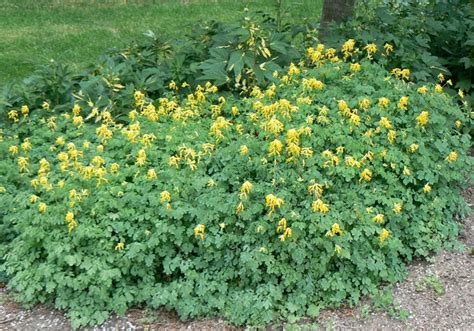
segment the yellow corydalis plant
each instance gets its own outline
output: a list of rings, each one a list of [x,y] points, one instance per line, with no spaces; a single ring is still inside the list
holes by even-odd
[[[398,108],[402,110],[406,110],[408,109],[409,97],[405,96],[402,96],[399,100],[398,104]]]
[[[372,219],[375,223],[383,223],[385,219],[385,216],[386,215],[378,213],[380,214],[376,214]]]
[[[205,238],[205,225],[203,224],[198,224],[194,229],[194,234],[196,238],[200,238],[202,240],[206,239]]]
[[[253,185],[248,181],[245,181],[242,185],[240,191],[240,195],[239,195],[241,199],[246,199],[250,193],[252,189]]]
[[[389,238],[390,234],[392,234],[388,230],[384,228],[381,232],[379,236],[379,240],[380,244],[383,244],[386,239]]]
[[[416,117],[417,125],[422,127],[426,126],[429,120],[429,112],[427,111],[423,111]]]
[[[373,55],[377,52],[377,47],[375,43],[369,43],[371,44],[367,44],[364,48],[367,52],[367,57],[370,59],[372,59]]]
[[[313,201],[312,205],[312,209],[314,212],[318,212],[324,214],[328,213],[329,211],[329,206],[320,199],[316,199],[318,200]]]
[[[273,157],[280,156],[283,148],[283,144],[280,140],[276,139],[269,143],[269,145],[268,152],[269,156],[275,156]]]
[[[245,145],[241,145],[239,149],[240,156],[241,155],[243,156],[248,154],[249,152],[249,150],[247,146]]]
[[[270,215],[274,212],[276,208],[280,208],[283,206],[284,202],[285,201],[281,198],[278,198],[278,197],[272,194],[268,194],[265,198],[265,201],[266,205],[270,210]]]
[[[68,231],[71,232],[77,227],[77,223],[75,219],[75,216],[73,212],[67,212],[66,217],[65,215],[65,220],[68,226]]]
[[[360,181],[364,180],[365,181],[371,181],[372,177],[372,171],[370,169],[366,168],[365,168],[360,175]]]
[[[341,236],[343,233],[343,232],[339,224],[337,223],[333,223],[333,226],[332,224],[331,228],[326,234],[327,237]]]
[[[166,203],[171,201],[171,194],[167,191],[165,190],[160,193],[160,202],[162,203]]]
[[[395,203],[394,206],[394,208],[392,209],[395,214],[400,214],[402,210],[402,203]]]
[[[446,160],[450,162],[454,162],[458,159],[458,155],[456,151],[452,151],[446,158]]]

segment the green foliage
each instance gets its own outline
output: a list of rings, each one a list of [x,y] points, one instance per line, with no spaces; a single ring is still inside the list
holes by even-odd
[[[432,288],[437,295],[440,296],[444,295],[445,291],[445,287],[442,280],[436,275],[431,274],[426,276],[425,276],[420,279],[416,282],[416,290],[419,291],[425,291],[429,288]]]
[[[295,322],[303,316],[317,316],[321,308],[356,302],[364,295],[374,294],[381,283],[399,281],[405,274],[404,262],[453,244],[459,228],[452,215],[468,211],[460,192],[472,161],[468,153],[470,120],[448,95],[429,84],[427,93],[420,93],[414,85],[395,78],[379,66],[364,59],[359,70],[321,45],[308,51],[311,65],[293,65],[266,89],[254,88],[246,98],[221,93],[211,82],[194,88],[185,97],[173,87],[158,97],[136,90],[136,84],[117,86],[111,77],[98,70],[96,80],[79,81],[82,91],[69,98],[34,99],[34,104],[8,106],[3,116],[10,118],[0,140],[0,191],[1,256],[6,260],[2,268],[11,277],[8,284],[25,304],[48,303],[67,311],[75,327],[104,321],[111,311],[123,314],[128,307],[141,304],[175,310],[183,318],[222,316],[233,324],[262,326],[271,321]],[[51,93],[53,84],[46,81],[43,93]],[[70,76],[58,70],[57,75]]]
[[[472,105],[474,98],[474,83],[472,79],[474,75],[474,39],[472,31],[474,30],[474,11],[472,2],[465,0],[427,1],[411,0],[407,1],[388,0],[384,1],[360,2],[354,19],[334,28],[328,44],[336,44],[347,39],[352,38],[362,44],[375,42],[380,50],[386,42],[395,45],[393,54],[388,58],[382,57],[376,58],[390,70],[394,68],[409,68],[412,72],[413,78],[418,82],[437,81],[439,72],[452,79],[454,85],[451,94],[456,95],[458,89],[462,89],[466,95],[466,100]]]

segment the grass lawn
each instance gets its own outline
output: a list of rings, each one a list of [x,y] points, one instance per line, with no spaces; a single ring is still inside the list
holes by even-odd
[[[175,36],[191,30],[195,23],[213,19],[224,21],[232,21],[245,6],[252,10],[276,11],[275,0],[123,0],[0,0],[0,86],[14,79],[22,79],[31,73],[35,66],[53,59],[69,65],[76,70],[92,62],[102,53],[109,48],[122,46],[139,37],[147,30]],[[286,20],[296,21],[304,19],[319,20],[323,0],[283,0]]]

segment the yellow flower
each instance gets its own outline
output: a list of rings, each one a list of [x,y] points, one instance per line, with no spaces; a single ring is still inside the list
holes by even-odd
[[[458,128],[458,129],[462,127],[462,122],[459,120],[458,119],[455,123],[456,128]]]
[[[44,101],[42,105],[42,109],[47,111],[50,110],[50,104],[48,102]]]
[[[288,71],[288,75],[293,76],[291,75],[296,75],[300,74],[301,71],[300,70],[294,63],[290,63],[289,69]]]
[[[29,138],[26,138],[22,144],[21,145],[22,150],[26,152],[32,149],[32,145]]]
[[[312,89],[322,90],[324,87],[324,83],[314,78],[309,78],[311,79],[304,79],[302,80],[302,84],[305,88]]]
[[[60,180],[57,184],[58,187],[60,188],[64,188],[65,184],[65,181],[64,180]]]
[[[152,168],[147,171],[147,178],[148,180],[152,180],[157,178],[157,175],[155,169]]]
[[[389,129],[393,126],[392,125],[390,121],[387,117],[381,117],[380,122],[379,120],[379,125],[387,129]]]
[[[428,111],[424,111],[420,113],[420,114],[416,119],[418,127],[419,126],[425,127],[429,120],[429,113]]]
[[[452,151],[452,153],[451,151],[447,158],[448,161],[453,162],[457,160],[458,156],[457,152],[456,151]]]
[[[431,192],[432,188],[432,187],[431,185],[427,183],[423,188],[423,190],[426,194],[427,193]]]
[[[377,47],[375,43],[369,43],[371,44],[367,44],[364,48],[367,52],[368,58],[372,58],[372,55],[376,53],[377,49]]]
[[[18,146],[12,145],[14,146],[10,146],[9,148],[9,152],[13,155],[18,154],[19,150]]]
[[[269,152],[269,156],[277,156],[281,155],[281,150],[282,152],[283,145],[281,141],[277,139],[275,139],[270,143],[268,151]]]
[[[387,135],[387,137],[389,141],[389,142],[393,144],[396,138],[397,132],[394,130],[390,130]]]
[[[169,84],[169,86],[168,84],[169,89],[174,90],[178,90],[178,88],[176,83],[173,79]]]
[[[279,222],[278,223],[277,231],[278,233],[283,232],[286,230],[287,226],[287,222],[286,218],[281,218]]]
[[[112,163],[110,167],[110,172],[113,173],[118,173],[120,167],[119,164],[115,163]]]
[[[212,187],[216,186],[216,182],[211,178],[212,179],[209,179],[206,185],[208,187]]]
[[[409,148],[411,153],[415,153],[419,148],[419,145],[414,143],[410,145]]]
[[[170,202],[171,200],[171,196],[169,192],[167,191],[162,191],[160,194],[160,199],[161,203]]]
[[[226,224],[224,223],[220,223],[219,226],[221,230],[224,230],[226,226]]]
[[[385,218],[384,214],[378,214],[374,216],[372,220],[377,223],[383,223]]]
[[[19,114],[17,110],[10,110],[8,113],[8,118],[14,121],[15,122],[19,122]]]
[[[350,108],[345,100],[339,100],[338,103],[338,107],[342,114],[346,116],[351,113],[350,110]]]
[[[364,109],[367,110],[370,106],[371,102],[370,99],[366,98],[364,98],[360,101],[359,102],[359,106]]]
[[[240,201],[236,208],[236,214],[238,215],[245,209],[243,203],[241,202]]]
[[[194,232],[196,238],[200,237],[202,241],[203,239],[204,241],[205,233],[205,225],[203,224],[199,224],[195,227]]]
[[[27,105],[23,105],[21,108],[21,113],[25,116],[26,116],[29,114],[29,110],[30,111],[28,106]]]
[[[392,51],[393,53],[393,45],[389,44],[390,43],[386,43],[384,44],[384,48],[385,50],[387,55],[391,53]]]
[[[331,227],[331,228],[326,234],[327,237],[332,237],[336,235],[340,236],[340,235],[344,234],[343,233],[339,224],[338,223],[334,223]]]
[[[247,198],[251,190],[253,185],[248,181],[246,181],[242,184],[240,192],[240,198]]]
[[[371,181],[372,177],[372,171],[367,168],[365,168],[360,175],[360,180]]]
[[[18,122],[19,121],[18,116],[18,112],[16,110],[12,110],[8,112],[8,118],[14,121],[14,122]]]
[[[39,197],[36,195],[31,195],[30,198],[30,203],[34,204],[35,203],[38,201]]]
[[[72,232],[77,226],[77,222],[75,220],[74,213],[70,212],[68,212],[65,217],[65,220],[68,224],[68,228],[69,232]]]
[[[288,227],[289,228],[286,228],[283,234],[279,236],[279,238],[281,241],[285,241],[288,238],[292,236],[292,229]]]
[[[435,92],[440,93],[444,92],[443,91],[443,87],[439,84],[436,84],[435,87]]]
[[[351,54],[355,47],[356,42],[355,41],[354,39],[349,39],[343,44],[341,49],[344,54],[345,57],[347,57]]]
[[[402,204],[400,203],[396,203],[395,202],[394,207],[392,210],[395,212],[393,213],[400,214],[402,210]]]
[[[65,141],[63,137],[61,136],[62,137],[58,137],[55,142],[57,145],[64,145],[65,143]]]
[[[38,209],[40,213],[42,213],[46,212],[47,208],[47,205],[45,203],[41,202],[39,205]]]
[[[460,98],[464,98],[464,93],[460,88],[458,91],[458,95]]]
[[[378,105],[381,107],[385,108],[390,104],[390,100],[388,98],[382,97],[378,99]]]
[[[138,153],[137,159],[136,160],[136,164],[139,166],[143,166],[145,164],[147,156],[145,151],[144,149],[140,149]]]
[[[109,129],[107,124],[102,124],[101,126],[96,129],[96,132],[97,136],[103,140],[106,140],[111,139],[113,134],[111,130]]]
[[[315,196],[319,198],[323,192],[324,188],[323,189],[323,185],[316,183],[313,184],[308,186],[308,190],[311,194],[315,194]]]
[[[318,200],[313,201],[312,206],[313,211],[315,212],[319,212],[323,214],[325,214],[329,212],[329,208],[327,204],[326,204],[320,199],[316,199]]]
[[[411,174],[411,170],[405,166],[404,165],[403,174],[406,176],[410,176]]]
[[[426,94],[428,92],[428,88],[425,86],[421,86],[423,87],[420,87],[416,90],[421,94]]]
[[[120,242],[115,246],[115,250],[120,251],[122,251],[124,248],[124,243],[122,242]]]
[[[231,113],[234,117],[235,116],[239,115],[239,111],[238,107],[234,106],[231,108]]]
[[[276,195],[270,194],[268,195],[267,195],[265,199],[267,207],[271,209],[270,214],[276,209],[274,208],[279,208],[284,204],[284,200],[275,196]]]
[[[20,168],[20,172],[29,172],[27,168],[28,166],[28,158],[24,157],[19,157],[17,161],[18,164]]]
[[[355,125],[358,126],[359,126],[361,122],[360,117],[356,114],[351,114],[349,121],[350,123]]]
[[[336,244],[335,247],[335,251],[338,255],[339,254],[342,252],[342,248],[341,246]]]
[[[356,72],[360,71],[361,69],[361,65],[358,63],[351,63],[350,68],[351,71]]]
[[[388,231],[388,230],[384,228],[381,232],[379,236],[379,240],[381,244],[390,236],[390,231]]]
[[[409,102],[409,98],[406,96],[402,96],[404,97],[401,97],[398,103],[398,108],[402,110],[407,110],[408,102]]]
[[[241,145],[240,148],[240,155],[247,155],[249,151],[248,147],[245,145]]]

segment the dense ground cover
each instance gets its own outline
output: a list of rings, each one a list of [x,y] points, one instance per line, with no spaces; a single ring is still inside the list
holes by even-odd
[[[115,118],[109,111],[96,108],[94,100],[76,95],[76,103],[69,111],[47,99],[41,108],[24,106],[7,112],[12,125],[4,130],[0,150],[9,157],[1,161],[3,254],[10,287],[18,291],[18,298],[27,303],[45,302],[68,311],[74,325],[102,322],[111,310],[122,314],[130,306],[143,303],[176,310],[182,318],[201,316],[223,316],[235,324],[261,325],[279,319],[294,321],[305,315],[316,316],[321,308],[357,301],[364,295],[376,292],[379,283],[400,281],[405,273],[404,262],[453,244],[459,229],[453,215],[467,211],[460,192],[472,159],[468,156],[470,119],[438,85],[417,86],[369,61],[351,62],[351,55],[357,50],[353,41],[346,42],[340,52],[321,46],[309,49],[305,64],[293,65],[266,89],[254,88],[247,99],[222,95],[212,83],[190,88],[170,83],[168,93],[157,99],[147,97],[146,92],[137,90],[121,98],[122,111],[128,110],[127,118]],[[370,45],[364,48],[370,58],[376,52],[390,53],[390,46],[378,52]],[[185,97],[177,92],[182,89],[191,89]]]
[[[29,75],[35,66],[46,63],[52,59],[71,66],[76,71],[95,61],[98,56],[108,49],[114,47],[121,47],[135,39],[139,39],[141,34],[149,30],[168,36],[178,36],[192,31],[193,27],[204,21],[215,20],[230,22],[247,6],[252,10],[262,10],[268,13],[275,13],[274,0],[243,1],[223,0],[214,1],[204,0],[183,1],[167,0],[154,1],[150,0],[134,1],[102,1],[96,0],[86,1],[24,0],[18,1],[0,0],[0,74],[0,86],[14,79],[21,79]],[[306,0],[285,1],[285,19],[292,22],[298,22],[306,18],[315,21],[319,19],[322,1]]]
[[[27,304],[45,303],[67,311],[75,326],[104,321],[110,312],[123,313],[128,307],[144,304],[175,310],[182,318],[220,316],[238,325],[260,325],[279,320],[295,321],[304,316],[316,316],[321,308],[356,302],[364,295],[376,293],[380,284],[392,283],[405,277],[405,262],[443,248],[456,246],[457,218],[468,210],[460,194],[473,160],[468,155],[473,115],[462,89],[456,102],[450,95],[453,82],[444,76],[430,72],[430,83],[419,77],[424,67],[404,68],[397,40],[383,31],[363,42],[351,38],[333,48],[317,43],[315,25],[281,20],[281,9],[276,16],[245,11],[231,22],[195,26],[194,32],[169,40],[167,35],[149,33],[143,40],[105,54],[81,74],[60,64],[45,65],[23,83],[3,89],[0,101],[0,153],[7,156],[0,161],[0,271],[19,300]]]

